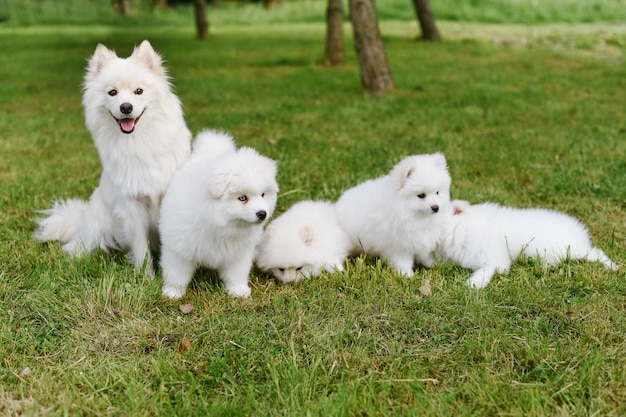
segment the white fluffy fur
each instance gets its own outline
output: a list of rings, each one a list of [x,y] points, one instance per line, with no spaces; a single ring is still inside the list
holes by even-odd
[[[160,58],[148,41],[143,41],[128,58],[121,58],[103,45],[98,45],[88,64],[84,85],[83,103],[85,110],[86,125],[91,134],[102,163],[102,172],[99,185],[88,201],[73,199],[55,203],[53,208],[42,212],[48,217],[38,219],[39,227],[35,234],[36,238],[43,241],[60,241],[64,250],[73,255],[81,255],[99,248],[107,250],[111,248],[123,250],[138,269],[145,265],[147,274],[154,274],[150,249],[158,250],[157,224],[161,199],[173,175],[189,156],[191,135],[185,124],[180,101],[171,90],[167,75]]]
[[[161,262],[164,283],[162,291],[164,296],[175,299],[184,295],[195,271],[199,266],[216,269],[228,293],[240,297],[249,297],[251,293],[248,280],[256,246],[263,231],[263,226],[273,212],[276,203],[278,188],[276,181],[276,162],[259,154],[251,148],[236,149],[231,137],[224,133],[213,131],[205,131],[200,133],[194,142],[194,150],[190,159],[174,177],[163,200],[159,225],[162,239]]]
[[[336,204],[341,224],[353,243],[355,251],[389,259],[392,266],[402,274],[412,276],[415,261],[427,267],[432,266],[435,260],[434,253],[441,231],[443,215],[438,211],[449,203],[449,193],[451,182],[444,155],[440,152],[435,154],[417,155],[406,157],[395,166],[388,175],[368,181],[346,191]]]
[[[269,224],[266,229],[257,250],[256,264],[261,270],[272,271],[276,278],[285,283],[297,281],[304,277],[318,276],[323,270],[330,272],[343,270],[343,266],[345,259],[351,250],[352,244],[340,225],[334,204],[324,201],[300,201]]]
[[[485,288],[496,272],[506,273],[517,258],[522,257],[526,258],[539,257],[546,266],[554,266],[566,259],[582,259],[601,262],[607,268],[615,270],[617,266],[607,257],[603,251],[593,246],[585,226],[576,219],[563,213],[545,209],[521,209],[501,206],[491,203],[472,205],[464,201],[456,200],[446,211],[446,226],[440,251],[444,260],[474,270],[466,284],[478,288]]]

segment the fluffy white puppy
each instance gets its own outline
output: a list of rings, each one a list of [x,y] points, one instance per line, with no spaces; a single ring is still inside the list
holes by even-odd
[[[444,261],[450,262],[474,270],[467,283],[471,287],[482,288],[488,285],[495,272],[507,273],[513,262],[520,257],[528,258],[539,257],[546,266],[554,266],[566,259],[582,259],[601,262],[606,268],[616,270],[617,266],[605,254],[602,250],[593,246],[586,228],[580,221],[563,213],[545,209],[521,209],[501,206],[491,203],[472,205],[465,201],[455,200],[443,215],[447,218],[440,248],[440,254]]]
[[[412,276],[414,272],[413,268],[416,261],[427,268],[435,263],[434,253],[441,231],[443,217],[440,213],[440,207],[448,205],[451,181],[444,155],[441,153],[407,156],[397,164],[388,175],[368,181],[346,191],[336,203],[337,212],[342,226],[351,240],[355,251],[389,259],[391,265],[402,274]]]
[[[162,243],[160,262],[164,281],[162,292],[164,296],[175,299],[184,295],[195,271],[199,266],[216,269],[228,293],[240,297],[250,297],[251,291],[248,285],[249,274],[257,245],[263,231],[263,226],[272,214],[277,200],[276,162],[259,154],[253,149],[244,147],[237,150],[231,137],[224,133],[209,130],[199,133],[194,142],[194,150],[190,159],[173,178],[162,203],[159,225]]]
[[[305,277],[317,276],[324,270],[330,272],[343,270],[343,264],[352,247],[351,242],[341,227],[333,203],[325,201],[302,201],[297,203],[268,225],[257,249],[256,264],[261,270],[271,271],[277,279],[285,283],[297,281]]]
[[[34,236],[41,241],[60,240],[64,251],[77,256],[98,249],[120,249],[126,252],[134,265],[140,270],[145,264],[147,274],[154,274],[150,249],[159,250],[157,225],[161,200],[173,175],[187,159],[191,151],[191,134],[185,124],[180,101],[171,90],[168,76],[161,60],[148,41],[143,41],[128,58],[121,58],[103,45],[98,45],[88,64],[84,85],[83,103],[85,110],[86,125],[92,136],[102,163],[100,182],[88,201],[73,199],[55,203],[52,209],[42,211],[47,217],[38,219],[39,226]]]

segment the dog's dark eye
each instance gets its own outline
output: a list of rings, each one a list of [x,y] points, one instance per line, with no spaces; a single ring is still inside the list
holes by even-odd
[[[144,92],[142,88],[137,88],[134,92],[135,95],[140,95],[144,93],[142,92]]]
[[[426,195],[425,193],[421,193],[417,195],[418,198],[423,199],[427,196]]]
[[[112,97],[117,95],[118,91],[116,89],[112,89],[107,92],[108,95]]]
[[[279,268],[280,273],[281,272],[284,272],[286,270],[283,268]]]
[[[263,193],[262,192],[261,197],[264,197],[265,195],[265,193]]]
[[[297,269],[296,267],[296,271],[298,271],[298,272],[302,270],[302,267],[298,267]]]
[[[246,202],[248,199],[249,198],[245,195],[242,195],[238,197],[238,200],[242,202]]]
[[[439,191],[438,192],[437,190],[436,195],[439,195]]]

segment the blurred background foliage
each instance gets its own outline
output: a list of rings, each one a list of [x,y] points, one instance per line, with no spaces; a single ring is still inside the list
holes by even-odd
[[[159,25],[187,25],[193,21],[194,11],[193,0],[0,0],[0,18],[4,26],[20,26],[42,24],[81,24],[132,25],[139,23]],[[432,0],[431,4],[436,20],[495,23],[537,23],[626,22],[626,0]],[[213,25],[294,22],[325,22],[326,0],[207,0],[209,21]],[[416,18],[411,0],[376,0],[380,20],[410,21]],[[125,1],[129,4],[129,13],[123,16],[121,4]],[[347,0],[344,6],[347,11]]]

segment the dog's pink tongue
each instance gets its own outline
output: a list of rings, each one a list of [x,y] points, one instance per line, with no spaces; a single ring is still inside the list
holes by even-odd
[[[133,131],[135,124],[135,119],[131,118],[126,118],[128,119],[121,119],[119,120],[119,124],[121,128],[125,133],[129,133]]]

